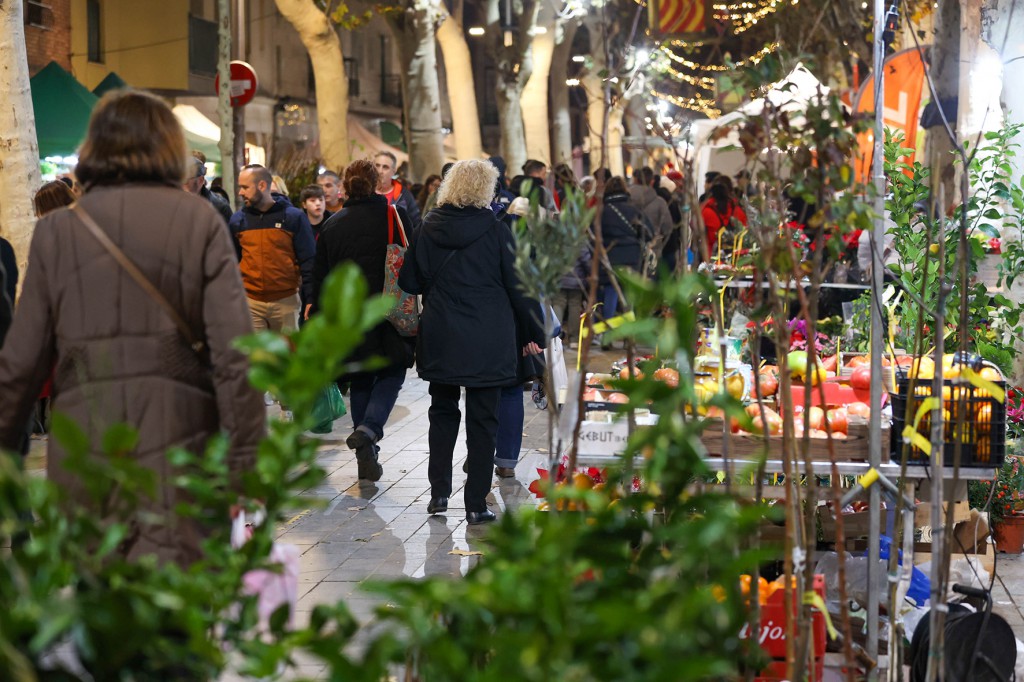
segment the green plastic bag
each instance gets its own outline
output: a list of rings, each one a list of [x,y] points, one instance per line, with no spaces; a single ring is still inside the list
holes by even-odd
[[[332,431],[334,421],[347,413],[342,395],[336,383],[332,382],[321,391],[313,406],[312,413],[314,425],[309,431],[319,434],[326,434]]]

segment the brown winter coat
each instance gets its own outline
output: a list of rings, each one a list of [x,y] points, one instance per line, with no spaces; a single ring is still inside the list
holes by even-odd
[[[17,444],[43,383],[56,362],[53,409],[75,420],[91,439],[93,456],[101,456],[101,435],[112,425],[124,422],[139,430],[136,461],[156,472],[158,489],[151,510],[164,521],[136,524],[134,542],[126,548],[129,558],[154,553],[164,560],[185,564],[199,557],[202,529],[173,517],[173,507],[184,498],[175,489],[166,451],[176,445],[201,454],[209,437],[222,430],[231,438],[230,466],[235,473],[251,467],[266,424],[262,397],[247,384],[247,359],[230,345],[235,338],[251,332],[251,321],[234,251],[223,221],[209,203],[180,189],[153,185],[129,185],[91,190],[79,203],[170,302],[199,337],[208,343],[212,368],[204,367],[167,314],[131,279],[69,209],[60,210],[39,220],[30,247],[29,266],[14,321],[0,356],[0,447],[11,449]],[[62,466],[64,451],[50,438],[46,473],[79,500],[86,499],[79,483]]]

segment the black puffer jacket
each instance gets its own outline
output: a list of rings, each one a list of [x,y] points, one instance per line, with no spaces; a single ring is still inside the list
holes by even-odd
[[[234,211],[226,200],[218,194],[213,193],[208,187],[203,186],[200,191],[200,195],[211,203],[224,220],[225,224],[229,223]]]
[[[401,243],[397,222],[393,226],[393,240],[389,242],[387,211],[389,207],[384,196],[376,194],[368,198],[347,200],[343,209],[325,221],[317,243],[313,269],[313,311],[317,309],[324,280],[333,269],[345,261],[350,261],[358,265],[367,281],[370,293],[379,293],[383,290],[386,252],[388,243]],[[363,342],[348,359],[357,363],[373,357],[382,357],[397,365],[411,368],[414,357],[415,339],[400,336],[389,322],[384,321],[368,332]],[[395,207],[408,235],[409,217],[402,207]]]
[[[0,325],[0,347],[2,347],[8,330],[12,322],[18,277],[18,269],[14,251],[9,241],[0,236],[0,286]]]
[[[642,240],[649,240],[652,232],[648,221],[638,209],[630,203],[630,196],[624,193],[606,196],[603,201],[603,208],[601,216],[601,234],[604,248],[613,267],[627,266],[636,270],[640,266],[642,250]],[[599,272],[599,284],[604,285],[610,284],[611,276],[602,262]]]
[[[514,242],[512,232],[487,208],[459,208],[444,204],[428,213],[407,254],[398,282],[404,291],[425,296],[416,352],[419,376],[428,381],[470,387],[507,386],[516,381],[518,363],[524,342],[532,341],[543,347],[545,339],[536,304],[522,294],[514,269]],[[517,340],[517,322],[520,328]]]

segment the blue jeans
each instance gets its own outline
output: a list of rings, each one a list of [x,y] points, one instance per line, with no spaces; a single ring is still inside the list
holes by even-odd
[[[375,372],[354,374],[350,382],[350,409],[354,427],[370,432],[377,441],[383,437],[383,429],[393,409],[406,375],[406,367],[392,366]]]
[[[606,320],[615,317],[617,312],[619,299],[618,293],[613,285],[603,285],[599,293],[602,305],[599,314],[601,319]]]
[[[515,468],[522,445],[524,419],[523,384],[517,383],[510,387],[502,388],[498,410],[498,428],[496,436],[495,459],[495,465],[499,467]]]

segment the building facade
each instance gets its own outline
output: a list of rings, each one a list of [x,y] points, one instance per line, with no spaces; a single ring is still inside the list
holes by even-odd
[[[72,51],[71,40],[71,0],[24,0],[23,7],[26,48],[30,73],[34,75],[52,60],[66,70],[70,71]]]

